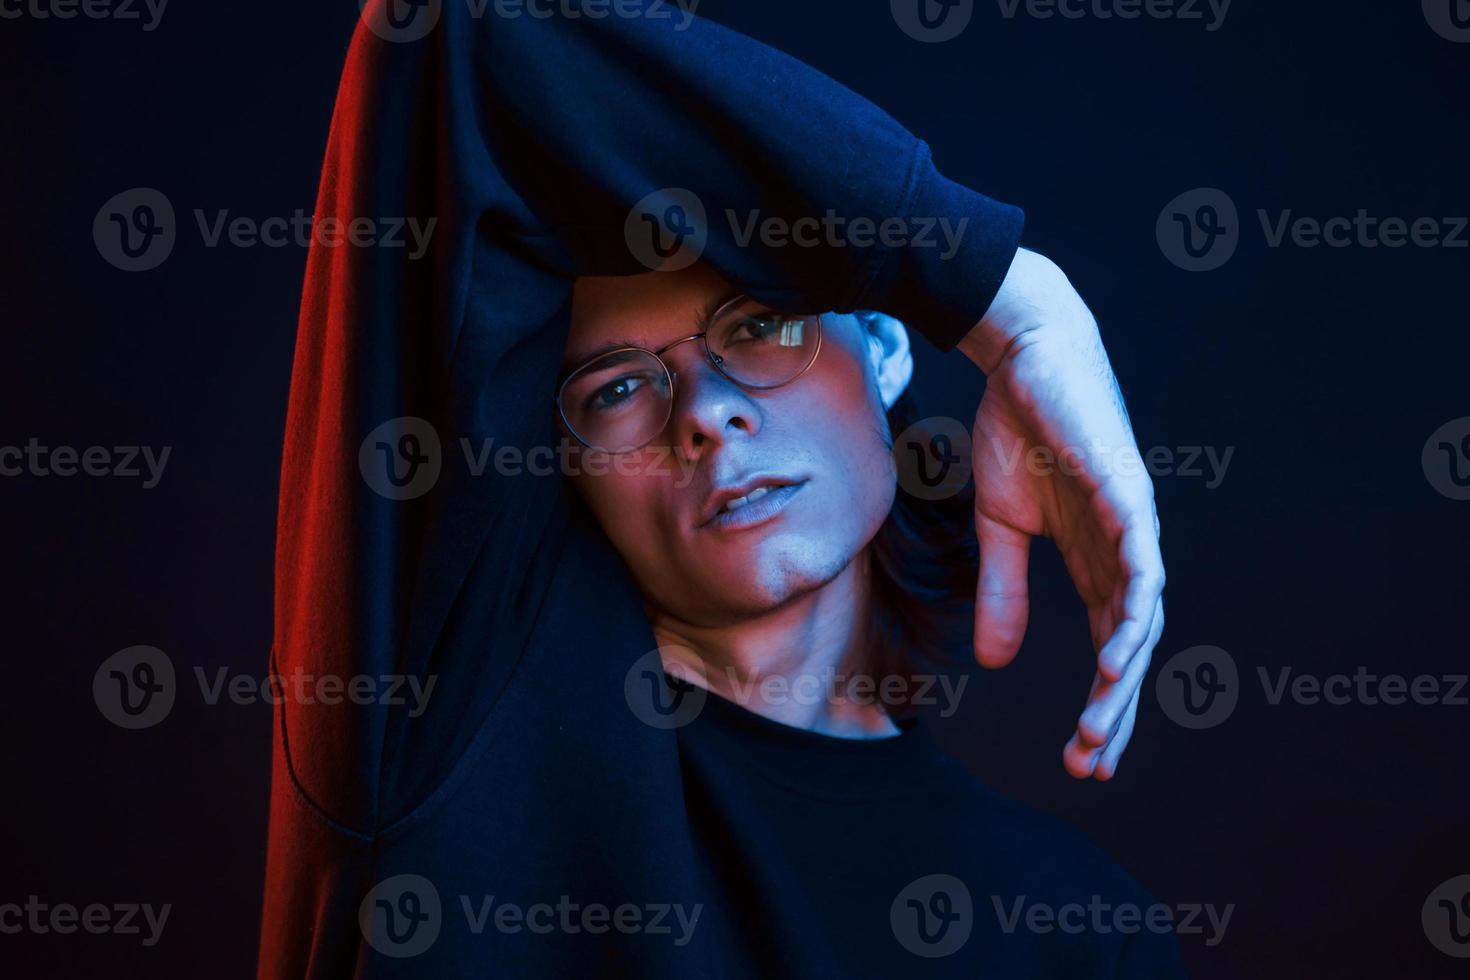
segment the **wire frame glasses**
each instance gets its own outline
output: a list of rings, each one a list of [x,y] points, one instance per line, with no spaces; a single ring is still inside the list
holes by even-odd
[[[572,435],[587,447],[615,454],[637,451],[662,432],[671,415],[676,374],[660,356],[677,345],[698,340],[707,361],[722,375],[745,389],[762,390],[784,386],[804,374],[815,360],[821,345],[821,320],[818,314],[795,315],[777,312],[747,297],[738,297],[720,307],[710,319],[707,329],[653,350],[629,346],[605,352],[571,372],[559,387],[557,402],[563,422]]]

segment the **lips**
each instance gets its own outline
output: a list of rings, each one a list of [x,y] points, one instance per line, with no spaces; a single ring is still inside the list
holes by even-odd
[[[799,479],[773,475],[759,475],[715,490],[707,499],[700,512],[699,527],[705,527],[723,512],[733,512],[758,501],[773,489],[793,485],[804,481]]]

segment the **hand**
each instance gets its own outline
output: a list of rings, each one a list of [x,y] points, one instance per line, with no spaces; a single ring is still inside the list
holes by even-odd
[[[989,311],[959,346],[989,377],[972,431],[976,529],[981,551],[973,649],[980,664],[993,669],[1009,664],[1021,645],[1029,613],[1027,574],[1030,540],[1038,535],[1053,538],[1088,612],[1098,666],[1086,707],[1063,753],[1064,766],[1075,778],[1111,779],[1133,731],[1141,686],[1164,623],[1162,592],[1165,580],[1152,484],[1142,464],[1121,395],[1093,318],[1060,269],[1042,256],[1020,249]]]

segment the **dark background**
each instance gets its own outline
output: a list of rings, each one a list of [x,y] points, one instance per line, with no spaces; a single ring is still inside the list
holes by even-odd
[[[1092,672],[1084,617],[1051,550],[1038,548],[1031,635],[1012,668],[976,678],[944,740],[983,777],[1007,793],[1078,822],[1166,902],[1236,905],[1222,943],[1180,939],[1197,977],[1466,976],[1467,964],[1431,947],[1419,911],[1439,882],[1470,871],[1466,738],[1470,707],[1269,704],[1255,676],[1257,666],[1307,673],[1465,673],[1470,505],[1436,492],[1419,460],[1431,432],[1470,411],[1465,291],[1470,249],[1267,246],[1254,212],[1447,218],[1470,214],[1466,182],[1470,48],[1432,32],[1418,4],[1235,2],[1216,32],[1200,21],[1007,18],[988,0],[959,39],[921,45],[898,31],[886,2],[706,2],[699,8],[820,68],[874,100],[927,140],[947,175],[1028,210],[1027,241],[1064,267],[1098,316],[1143,446],[1235,448],[1222,484],[1174,474],[1156,479],[1168,571],[1168,625],[1154,663],[1201,643],[1226,648],[1241,668],[1240,706],[1224,725],[1190,732],[1165,717],[1148,679],[1133,743],[1113,784],[1073,783],[1059,762]],[[23,476],[2,479],[8,692],[0,711],[7,782],[0,901],[173,903],[159,944],[117,935],[0,936],[0,970],[9,975],[249,976],[253,974],[267,809],[270,709],[182,697],[162,725],[126,732],[102,718],[91,698],[91,676],[110,653],[140,643],[165,649],[190,687],[194,667],[263,676],[271,633],[271,566],[280,447],[305,249],[203,247],[192,209],[261,218],[311,211],[339,69],[358,10],[351,0],[289,4],[173,0],[154,32],[119,20],[0,19],[4,280],[0,444],[173,446],[163,481]],[[101,259],[90,230],[103,201],[137,185],[162,189],[179,213],[180,241],[161,268],[126,274]],[[1165,260],[1154,221],[1173,196],[1202,185],[1226,190],[1241,211],[1241,246],[1220,270],[1190,274]],[[926,407],[969,420],[980,375],[961,357],[921,351]]]

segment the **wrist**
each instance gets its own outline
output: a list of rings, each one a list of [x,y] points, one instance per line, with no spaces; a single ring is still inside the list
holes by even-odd
[[[994,299],[981,320],[955,345],[987,375],[994,374],[1019,347],[1044,335],[1078,335],[1082,332],[1096,334],[1095,321],[1063,272],[1054,262],[1036,252],[1022,248],[1017,251]]]

